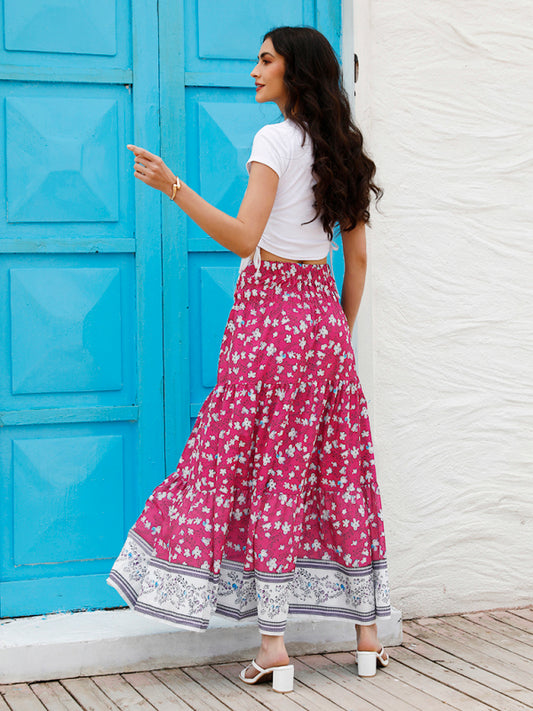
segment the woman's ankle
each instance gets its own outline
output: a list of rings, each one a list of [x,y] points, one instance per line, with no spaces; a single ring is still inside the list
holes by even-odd
[[[361,651],[379,651],[381,648],[378,637],[377,630],[377,626],[375,623],[371,625],[356,625],[357,639],[357,648]]]
[[[269,655],[273,655],[281,657],[288,656],[285,646],[283,635],[262,635],[261,643],[260,647],[263,652]]]

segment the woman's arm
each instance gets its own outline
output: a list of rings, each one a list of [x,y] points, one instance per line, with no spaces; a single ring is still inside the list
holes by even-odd
[[[341,305],[348,322],[351,336],[362,297],[365,280],[367,263],[365,222],[360,221],[353,230],[342,232],[342,240],[345,269],[341,295]]]
[[[252,254],[262,235],[272,209],[279,181],[277,173],[270,167],[254,161],[251,165],[248,183],[237,217],[233,218],[209,203],[181,180],[181,189],[176,191],[174,202],[205,232],[222,245],[242,258],[247,257]],[[171,197],[173,185],[176,181],[175,176],[161,158],[137,146],[127,145],[128,149],[135,154],[134,174],[136,178]]]

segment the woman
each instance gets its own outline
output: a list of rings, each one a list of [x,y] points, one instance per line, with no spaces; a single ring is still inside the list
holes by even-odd
[[[362,150],[362,136],[352,121],[335,54],[324,36],[310,27],[281,27],[266,33],[252,76],[256,83],[256,102],[276,102],[285,121],[265,126],[256,134],[247,167],[249,182],[236,219],[216,209],[175,176],[160,158],[137,146],[127,146],[135,155],[134,176],[166,194],[212,238],[242,258],[233,304],[223,336],[216,385],[203,404],[176,469],[153,492],[129,535],[108,579],[133,609],[187,629],[204,630],[213,611],[238,619],[256,615],[262,638],[257,658],[240,673],[247,684],[272,676],[275,690],[291,691],[293,675],[283,638],[288,612],[353,620],[356,625],[358,674],[375,675],[376,661],[385,666],[389,660],[377,637],[376,618],[390,616],[385,540],[366,403],[356,371],[350,337],[362,295],[366,269],[365,225],[369,220],[370,191],[379,198],[382,191],[372,181],[376,166]],[[340,225],[345,262],[342,304],[326,259],[333,248],[333,229]]]

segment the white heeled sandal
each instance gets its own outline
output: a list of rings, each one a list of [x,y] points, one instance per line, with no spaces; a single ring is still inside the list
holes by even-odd
[[[245,677],[245,673],[249,666],[242,670],[239,675],[241,680],[248,684],[254,684],[268,674],[272,673],[272,687],[274,691],[284,693],[293,691],[294,668],[293,664],[271,667],[264,669],[256,663],[255,659],[250,663],[259,673],[250,678]]]
[[[359,676],[368,677],[375,676],[377,663],[382,667],[386,667],[389,662],[388,654],[385,658],[385,649],[382,645],[381,651],[377,652],[362,651],[356,650],[356,661],[358,674]]]

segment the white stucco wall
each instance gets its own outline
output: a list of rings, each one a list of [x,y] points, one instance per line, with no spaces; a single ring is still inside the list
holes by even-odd
[[[356,331],[359,374],[370,405],[378,476],[382,493],[393,603],[406,617],[525,605],[533,600],[533,416],[533,303],[531,286],[533,279],[533,4],[528,0],[470,0],[467,4],[450,0],[354,0],[354,37],[361,68],[354,108],[385,193],[368,232],[369,272]]]

